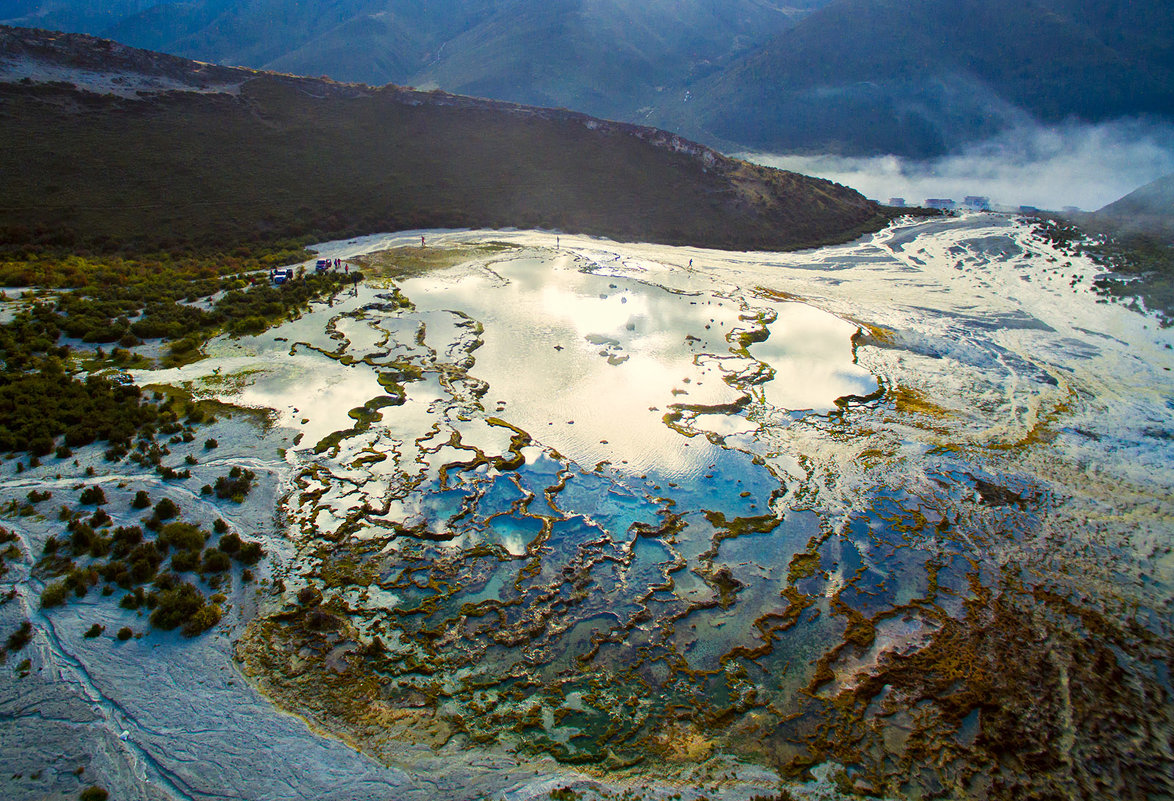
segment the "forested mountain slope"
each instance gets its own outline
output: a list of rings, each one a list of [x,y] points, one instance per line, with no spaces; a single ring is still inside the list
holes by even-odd
[[[578,114],[388,87],[379,88],[205,65],[88,37],[0,28],[0,133],[8,144],[0,153],[6,195],[0,205],[0,231],[7,242],[51,239],[107,246],[205,244],[300,236],[326,238],[375,231],[433,227],[543,227],[626,239],[743,248],[794,248],[841,240],[885,223],[883,210],[854,191],[823,180],[746,164],[659,130],[602,121]]]

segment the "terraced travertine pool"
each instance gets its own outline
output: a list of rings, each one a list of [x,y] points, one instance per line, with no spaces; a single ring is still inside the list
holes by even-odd
[[[990,215],[905,223],[850,245],[796,254],[725,253],[635,245],[522,232],[433,234],[427,253],[405,246],[415,235],[324,244],[321,253],[363,262],[364,287],[264,336],[221,342],[206,361],[150,379],[185,383],[239,404],[270,406],[303,437],[287,454],[290,480],[281,510],[291,548],[281,605],[255,618],[236,647],[244,671],[279,704],[385,762],[412,767],[405,743],[553,759],[604,780],[653,780],[660,788],[764,791],[736,779],[749,766],[761,766],[802,795],[814,770],[840,792],[910,797],[1156,797],[1171,793],[1171,537],[1174,527],[1170,332],[1143,315],[1100,302],[1089,286],[1096,265],[1046,248],[1024,223]]]

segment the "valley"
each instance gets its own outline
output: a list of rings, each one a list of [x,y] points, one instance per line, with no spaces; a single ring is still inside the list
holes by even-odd
[[[1088,215],[885,206],[842,184],[729,157],[701,141],[867,154],[912,179],[896,153],[943,156],[918,170],[995,152],[978,137],[1064,120],[1098,149],[1123,129],[1152,135],[1117,154],[1140,177],[1162,165],[1169,21],[1142,2],[1117,16],[1078,0],[1039,0],[1020,6],[845,0],[628,3],[624,0],[286,3],[20,0],[12,15],[153,36],[256,67],[198,62],[79,34],[0,26],[0,363],[0,797],[16,799],[497,799],[501,801],[845,801],[849,799],[1143,799],[1171,797],[1174,564],[1174,371],[1168,176]],[[323,56],[340,69],[379,68],[506,100],[292,75]],[[1008,183],[1063,195],[1027,158]],[[662,122],[695,137],[585,114]],[[1063,150],[1054,124],[1037,141]]]
[[[53,522],[36,516],[5,519],[22,552],[3,580],[15,595],[0,611],[35,621],[27,676],[3,672],[3,705],[14,726],[45,726],[45,709],[62,709],[48,730],[84,732],[55,764],[31,751],[8,752],[14,798],[68,787],[75,762],[89,779],[131,797],[214,797],[222,774],[249,798],[285,797],[291,785],[334,797],[545,797],[745,798],[783,790],[803,799],[867,793],[1005,798],[1059,791],[1075,799],[1124,775],[1151,794],[1169,791],[1161,765],[1169,708],[1162,670],[1169,653],[1171,461],[1167,439],[1171,332],[1092,291],[1099,265],[1052,248],[1028,223],[988,214],[906,221],[848,244],[793,254],[669,247],[536,232],[467,231],[388,234],[327,242],[313,249],[363,269],[363,285],[322,298],[298,318],[260,334],[215,338],[191,365],[131,371],[136,384],[174,386],[209,401],[272,411],[263,427],[231,410],[206,429],[221,445],[193,471],[246,463],[260,482],[243,502],[193,499],[184,486],[84,455],[0,476],[7,498],[99,481],[114,502],[141,486],[261,538],[267,555],[253,584],[233,580],[221,626],[191,641],[154,630],[123,645],[109,635],[86,640],[83,624],[136,625],[136,615],[95,594],[56,610],[37,610],[34,561]],[[265,698],[309,723],[274,713]],[[257,748],[282,758],[253,760]]]

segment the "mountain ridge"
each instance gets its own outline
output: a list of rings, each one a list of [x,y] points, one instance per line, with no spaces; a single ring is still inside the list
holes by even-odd
[[[44,19],[102,28],[102,33],[127,43],[204,60],[378,84],[390,82],[575,110],[668,128],[721,149],[933,157],[1025,124],[1146,117],[1174,122],[1174,20],[1161,0],[799,0],[784,4],[755,0],[462,0],[339,0],[317,5],[287,0],[190,0],[185,3],[118,0],[109,6],[127,13],[103,28],[95,0],[25,0],[17,8],[25,25]]]
[[[1095,214],[1113,216],[1146,215],[1159,215],[1174,218],[1174,173],[1159,178],[1141,187],[1096,211]]]
[[[1174,174],[1168,174],[1140,187],[1124,196],[1090,214],[1076,216],[1079,221],[1094,231],[1109,233],[1120,238],[1143,241],[1137,249],[1150,252],[1151,256],[1161,251],[1164,260],[1174,266]],[[1174,289],[1169,293],[1174,297]]]
[[[103,247],[201,244],[301,236],[323,239],[390,230],[437,227],[535,227],[637,240],[745,249],[792,249],[848,239],[886,224],[887,212],[854,191],[830,182],[747,164],[663,130],[592,118],[580,113],[387,86],[381,88],[190,62],[88,37],[0,27],[0,131],[12,145],[0,153],[0,168],[7,177],[6,198],[0,205],[0,241],[11,245],[52,236]],[[37,68],[53,78],[33,80]],[[91,84],[78,87],[62,74]]]

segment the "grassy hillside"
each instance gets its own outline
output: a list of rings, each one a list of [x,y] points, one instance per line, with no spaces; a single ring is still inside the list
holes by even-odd
[[[1133,304],[1140,297],[1148,308],[1160,312],[1164,327],[1174,326],[1174,175],[1166,175],[1091,213],[1075,213],[1041,223],[1040,230],[1051,240],[1071,251],[1091,255],[1112,272],[1097,278],[1097,289],[1115,300]]]
[[[1141,187],[1116,201],[1107,205],[1096,212],[1097,216],[1108,218],[1154,218],[1165,221],[1167,226],[1174,226],[1174,174],[1162,177]],[[1174,241],[1174,232],[1170,237]]]
[[[122,42],[206,61],[375,84],[394,82],[504,100],[573,109],[604,117],[654,124],[718,146],[785,152],[895,153],[917,157],[937,156],[1029,121],[1105,120],[1143,116],[1174,120],[1174,19],[1167,0],[756,0],[334,0],[189,0],[182,2],[71,0],[11,1],[0,17],[19,24],[96,32]]]
[[[121,247],[221,246],[233,242],[275,241],[293,236],[330,237],[420,227],[542,227],[628,239],[734,248],[796,248],[843,240],[884,224],[883,211],[852,190],[828,182],[737,162],[657,130],[597,121],[579,114],[540,110],[386,87],[380,89],[260,73],[217,69],[218,82],[230,71],[242,82],[236,92],[160,91],[132,98],[80,90],[67,83],[0,82],[0,172],[6,179],[0,204],[0,243],[19,247],[28,243]],[[37,57],[93,64],[101,44],[87,37],[58,37],[56,50],[36,51]],[[121,51],[122,70],[138,51]]]
[[[309,3],[296,0],[193,0],[158,3],[140,13],[122,13],[108,27],[70,27],[71,16],[18,17],[16,23],[99,34],[127,44],[217,63],[376,84],[393,83],[442,88],[456,93],[573,109],[610,118],[634,120],[663,93],[677,94],[688,80],[713,71],[736,56],[761,43],[825,0],[790,0],[785,6],[763,0],[427,0],[332,0],[328,3]],[[47,0],[61,8],[76,9],[93,0]]]

